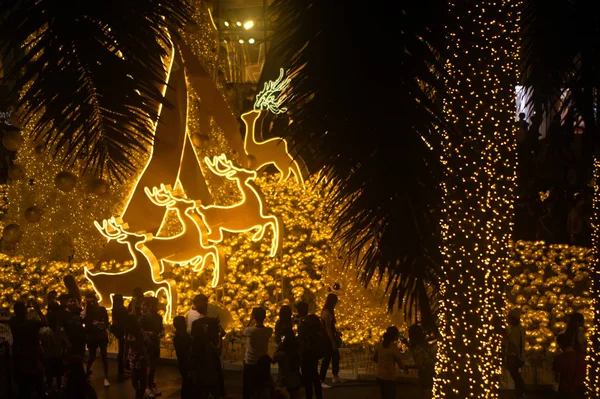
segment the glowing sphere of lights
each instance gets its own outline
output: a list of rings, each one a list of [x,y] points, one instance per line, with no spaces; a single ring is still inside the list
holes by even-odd
[[[73,190],[77,183],[77,179],[76,175],[70,172],[66,171],[62,171],[56,175],[54,181],[56,188],[64,192],[69,192]]]
[[[23,145],[24,141],[21,135],[20,131],[10,131],[5,133],[3,138],[2,143],[5,148],[10,151],[18,151],[21,147]]]
[[[3,231],[2,238],[5,241],[10,244],[12,244],[16,243],[21,239],[22,233],[22,232],[19,225],[14,223],[6,226]]]
[[[92,192],[92,193],[100,196],[105,194],[108,193],[109,189],[110,189],[110,185],[106,180],[99,178],[92,180],[89,185],[90,192]]]
[[[195,133],[190,136],[193,145],[197,148],[201,149],[205,149],[209,147],[210,143],[210,138],[208,135],[204,134]]]
[[[11,165],[8,170],[8,174],[9,178],[15,181],[21,180],[25,178],[25,172],[24,168],[20,165]]]
[[[42,213],[41,209],[36,206],[32,206],[28,208],[24,211],[24,216],[27,221],[31,223],[35,223],[39,221],[42,217]]]

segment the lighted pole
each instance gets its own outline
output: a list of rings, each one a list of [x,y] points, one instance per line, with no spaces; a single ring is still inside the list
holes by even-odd
[[[592,284],[590,297],[592,301],[591,307],[593,312],[594,319],[589,332],[589,338],[587,352],[587,369],[586,384],[588,391],[588,398],[593,399],[600,399],[600,371],[599,367],[600,361],[600,329],[598,326],[600,319],[600,309],[598,297],[600,294],[600,161],[597,156],[594,160],[593,170],[595,183],[594,185],[593,204],[594,213],[593,226],[592,245],[594,252],[594,259],[592,267]]]
[[[450,0],[448,4],[450,20],[447,29],[450,54],[444,65],[448,75],[446,86],[449,98],[444,104],[444,111],[451,129],[443,132],[443,151],[442,162],[445,168],[443,183],[442,251],[443,261],[440,288],[441,339],[439,343],[434,386],[434,398],[497,398],[502,370],[502,334],[499,328],[504,319],[504,274],[512,229],[514,193],[516,184],[515,89],[517,81],[518,31],[521,0]]]

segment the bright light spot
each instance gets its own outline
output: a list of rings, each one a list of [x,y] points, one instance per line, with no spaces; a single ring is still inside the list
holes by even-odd
[[[244,44],[244,39],[239,39],[239,43],[242,44]]]
[[[227,21],[225,21],[224,24],[225,27],[229,27],[230,25],[231,24]]]
[[[254,25],[254,21],[250,20],[248,21],[247,21],[243,24],[244,28],[244,29],[248,30],[252,28]]]
[[[238,21],[237,20],[236,24],[239,28],[240,27],[242,26],[242,22]]]
[[[253,38],[251,38],[247,41],[251,44],[254,44],[255,43],[255,39]]]

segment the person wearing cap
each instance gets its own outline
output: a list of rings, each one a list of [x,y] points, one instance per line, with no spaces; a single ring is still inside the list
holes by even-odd
[[[505,347],[506,349],[506,357],[505,366],[514,382],[515,386],[515,394],[516,398],[523,398],[525,393],[525,384],[520,370],[524,364],[523,355],[524,355],[525,339],[525,333],[523,328],[520,323],[521,313],[520,309],[514,308],[509,312],[508,319],[509,326],[507,330]]]

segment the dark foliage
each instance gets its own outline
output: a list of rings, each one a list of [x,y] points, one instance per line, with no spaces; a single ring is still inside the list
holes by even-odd
[[[69,166],[78,158],[86,160],[84,164],[96,174],[118,179],[126,178],[135,165],[133,155],[143,150],[146,144],[151,138],[158,113],[158,104],[164,102],[160,88],[166,79],[162,59],[167,53],[170,46],[170,34],[175,34],[188,20],[191,11],[186,0],[137,0],[125,2],[89,0],[81,1],[27,0],[2,0],[0,7],[6,11],[0,23],[0,43],[4,58],[13,60],[5,73],[21,96],[16,105],[23,120],[32,122],[32,134],[37,141],[52,150],[55,156],[61,156]],[[26,50],[20,53],[16,49]]]
[[[397,303],[411,319],[419,308],[424,322],[431,322],[430,301],[436,289],[439,260],[437,175],[439,170],[439,148],[435,131],[441,120],[441,53],[443,34],[438,30],[444,26],[440,21],[443,2],[434,0],[412,5],[408,2],[387,2],[372,9],[351,2],[276,0],[271,8],[278,45],[271,49],[268,57],[282,57],[285,67],[294,72],[292,96],[287,104],[292,124],[279,134],[288,135],[295,143],[295,149],[313,172],[319,170],[327,181],[333,209],[337,210],[335,230],[344,254],[359,264],[362,280],[366,285],[376,273],[389,276],[390,309]]]
[[[578,118],[582,118],[586,126],[584,136],[586,143],[584,147],[588,150],[587,161],[591,164],[591,156],[597,139],[598,129],[598,115],[595,109],[599,101],[600,77],[600,10],[594,2],[582,0],[526,0],[522,21],[522,31],[523,35],[521,61],[522,82],[532,93],[531,100],[537,112],[563,111],[557,106],[560,95],[565,96],[561,106],[566,107]]]

